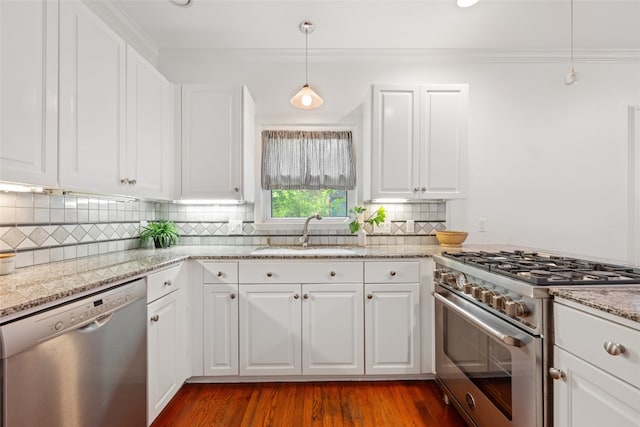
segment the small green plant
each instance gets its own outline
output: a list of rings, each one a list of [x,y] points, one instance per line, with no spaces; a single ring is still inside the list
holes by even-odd
[[[169,220],[158,220],[147,223],[149,224],[143,228],[140,234],[140,241],[143,246],[149,239],[153,240],[156,248],[167,248],[176,243],[179,238],[179,232],[174,222]]]
[[[382,206],[377,210],[368,218],[364,221],[362,218],[367,208],[356,206],[348,210],[348,218],[353,220],[349,224],[349,228],[351,233],[355,233],[363,227],[364,223],[368,223],[373,226],[377,226],[385,220],[386,216],[386,212],[383,206]]]

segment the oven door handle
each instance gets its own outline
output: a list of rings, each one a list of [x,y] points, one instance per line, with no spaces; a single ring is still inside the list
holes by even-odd
[[[432,292],[432,295],[440,302],[456,313],[499,341],[507,345],[515,347],[522,347],[522,343],[520,339],[501,332],[489,325],[485,323],[480,319],[474,315],[466,311],[450,301],[437,292]]]

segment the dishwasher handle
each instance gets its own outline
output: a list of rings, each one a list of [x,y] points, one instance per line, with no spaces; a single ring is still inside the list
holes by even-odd
[[[108,323],[113,317],[114,313],[106,314],[97,318],[92,322],[78,329],[78,332],[85,333],[91,333],[99,329]]]

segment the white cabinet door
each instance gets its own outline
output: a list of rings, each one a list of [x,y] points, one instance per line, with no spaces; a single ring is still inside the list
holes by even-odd
[[[397,284],[365,284],[365,334],[366,350],[365,354],[367,374],[407,374],[420,373],[420,313],[419,309],[420,287],[418,283],[401,283]]]
[[[461,197],[462,193],[467,154],[467,106],[468,90],[466,85],[425,85],[420,88],[421,107],[420,112],[421,136],[421,149],[420,188],[422,197],[449,198]]]
[[[420,199],[461,197],[465,177],[467,153],[467,135],[466,131],[468,85],[376,85],[373,89],[372,175],[372,199],[389,198]]]
[[[321,375],[325,374],[348,375],[362,375],[364,371],[363,306],[362,298],[363,289],[361,284],[303,284],[302,289],[303,295],[302,312],[303,362],[302,373],[306,375]]]
[[[182,90],[182,186],[181,197],[185,199],[242,199],[242,88],[227,89],[198,85],[183,85]]]
[[[127,114],[126,167],[125,178],[129,188],[128,194],[145,197],[162,198],[169,198],[172,174],[171,154],[172,112],[172,85],[150,64],[133,49],[127,45]]]
[[[553,381],[554,405],[554,425],[566,427],[600,427],[605,426],[628,427],[640,427],[640,390],[584,361],[555,346],[554,351],[554,367],[564,372],[565,378]]]
[[[382,86],[374,86],[373,109],[372,183],[372,199],[393,197],[412,198],[419,196],[418,188],[420,176],[420,130],[418,110],[420,106],[419,99],[419,86]]]
[[[58,57],[58,3],[44,0],[24,1],[0,1],[0,180],[51,186],[57,186],[57,135]]]
[[[148,418],[150,424],[176,393],[182,384],[182,379],[180,375],[183,362],[181,358],[184,342],[185,331],[180,329],[185,323],[181,299],[180,301],[181,289],[171,293],[147,305],[148,325]]]
[[[233,284],[204,285],[204,376],[233,375],[238,375],[238,284]]]
[[[295,284],[277,285],[259,284],[261,285],[240,285],[240,314],[239,318],[240,352],[240,375],[295,375],[301,373],[301,286]]]
[[[126,46],[124,41],[80,1],[62,1],[60,7],[59,65],[60,70],[59,89],[59,184],[66,188],[108,193],[123,193],[129,189],[120,181],[126,177],[122,168],[125,156],[126,70]]]

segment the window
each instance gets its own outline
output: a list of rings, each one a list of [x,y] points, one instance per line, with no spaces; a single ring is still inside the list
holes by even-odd
[[[352,131],[337,131],[269,130],[262,133],[262,165],[261,184],[264,196],[263,201],[269,208],[268,219],[280,220],[305,218],[319,212],[325,218],[343,218],[347,216],[347,211],[353,204],[356,175]]]

